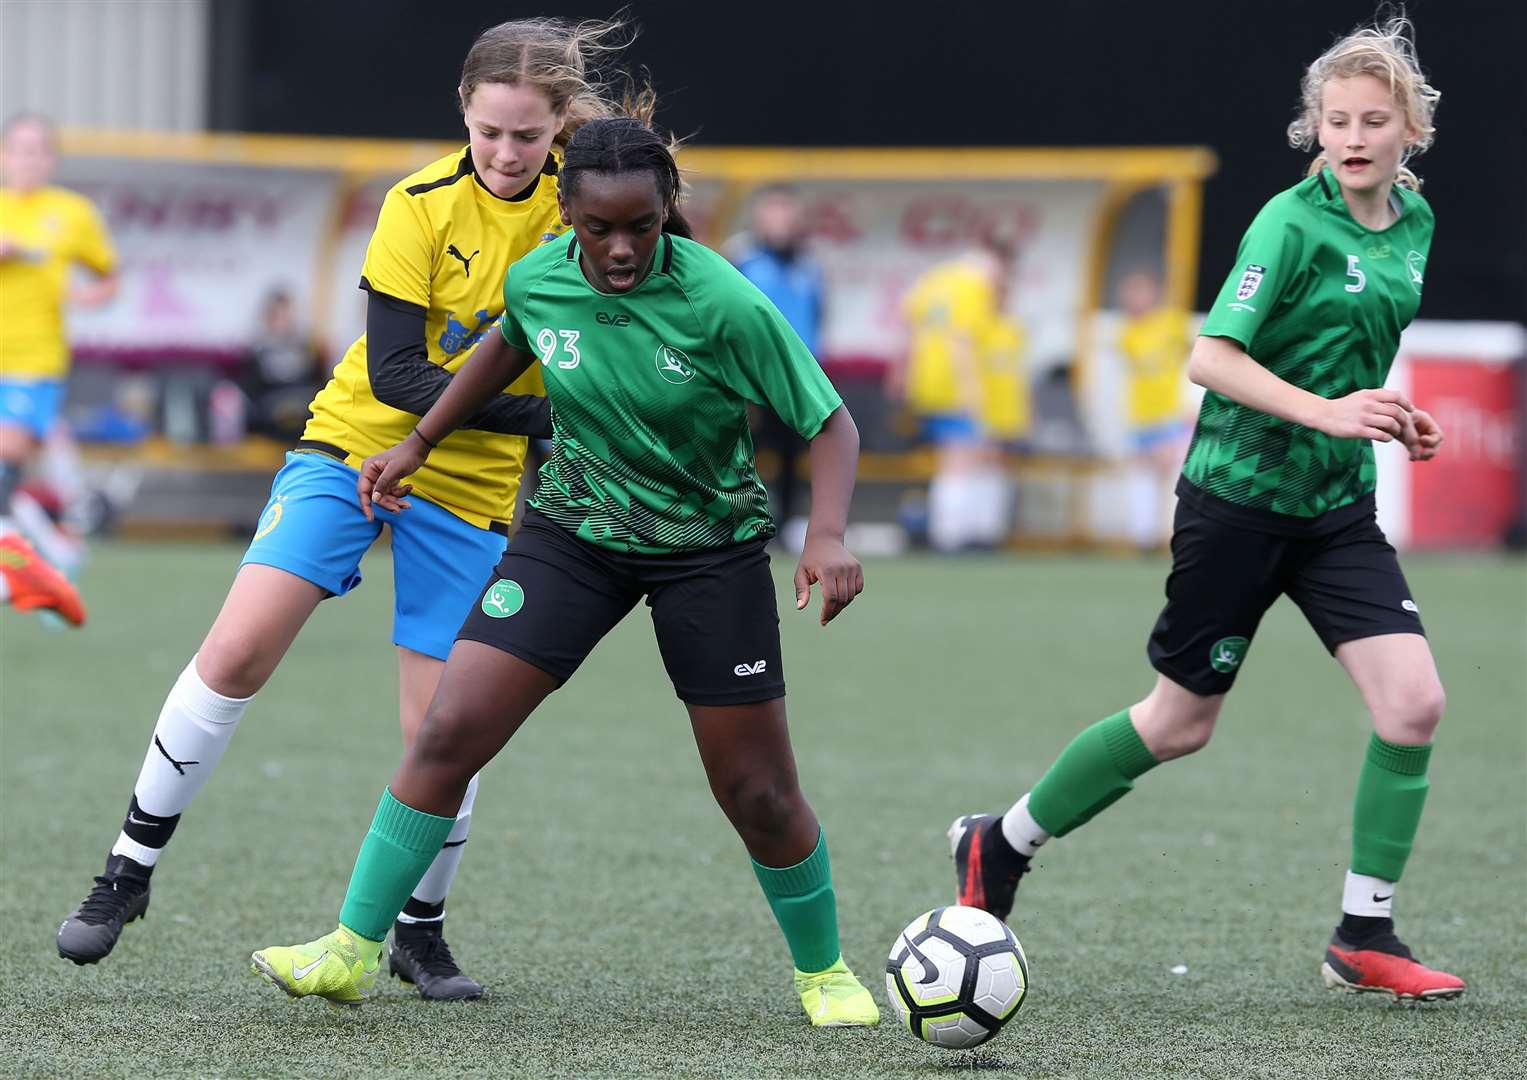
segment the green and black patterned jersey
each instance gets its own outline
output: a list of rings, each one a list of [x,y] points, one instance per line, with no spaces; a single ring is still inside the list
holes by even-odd
[[[718,547],[774,533],[765,490],[756,473],[746,404],[767,405],[806,439],[813,438],[842,401],[807,348],[768,299],[722,257],[693,241],[665,234],[659,239],[650,274],[626,294],[600,294],[580,270],[576,237],[552,242],[516,262],[506,278],[503,335],[510,345],[538,356],[553,415],[553,449],[530,503],[546,517],[585,541],[619,551],[655,554]]]
[[[1433,228],[1433,213],[1420,194],[1395,186],[1398,219],[1385,230],[1372,231],[1353,220],[1328,169],[1273,197],[1257,215],[1241,242],[1236,263],[1199,333],[1234,340],[1254,359],[1284,380],[1328,399],[1383,386],[1398,348],[1400,333],[1417,313]],[[1262,413],[1210,391],[1205,394],[1178,489],[1207,511],[1287,532],[1317,532],[1340,525],[1347,515],[1330,513],[1371,499],[1376,477],[1371,440],[1338,438]]]

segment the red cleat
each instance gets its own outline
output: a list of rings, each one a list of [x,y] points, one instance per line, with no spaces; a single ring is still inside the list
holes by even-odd
[[[1445,1000],[1460,997],[1467,987],[1464,981],[1450,974],[1431,969],[1413,959],[1409,949],[1390,931],[1378,933],[1358,943],[1346,941],[1338,927],[1327,949],[1321,971],[1327,988],[1351,993],[1368,992],[1390,994],[1396,1001],[1407,1002]]]
[[[957,875],[957,904],[983,909],[1005,922],[1011,912],[1019,879],[1029,870],[1031,860],[1015,852],[1002,834],[1000,815],[966,815],[954,820],[947,832]]]
[[[57,570],[43,559],[19,534],[12,532],[0,538],[0,568],[9,588],[9,604],[20,610],[46,609],[55,611],[68,622],[77,627],[84,624],[86,616],[85,608],[74,586]]]

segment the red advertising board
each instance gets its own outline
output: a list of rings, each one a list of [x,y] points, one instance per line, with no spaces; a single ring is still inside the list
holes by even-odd
[[[1410,546],[1414,548],[1493,546],[1499,543],[1506,529],[1519,512],[1522,423],[1515,365],[1428,353],[1410,355],[1412,400],[1436,417],[1447,441],[1435,460],[1410,467]]]

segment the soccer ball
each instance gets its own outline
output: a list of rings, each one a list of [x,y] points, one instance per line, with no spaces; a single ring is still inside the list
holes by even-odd
[[[888,998],[898,1018],[915,1036],[939,1046],[954,1049],[972,1048],[993,1038],[1016,1013],[1028,990],[1028,967],[1022,947],[1006,924],[989,913],[966,905],[936,908],[912,921],[897,939],[888,959],[886,981]]]

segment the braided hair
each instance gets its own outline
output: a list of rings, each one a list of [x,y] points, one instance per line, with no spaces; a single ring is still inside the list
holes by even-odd
[[[662,231],[686,238],[693,238],[692,229],[678,208],[682,193],[682,180],[670,146],[660,135],[638,118],[612,117],[592,120],[580,127],[567,144],[560,172],[560,188],[569,197],[576,196],[584,172],[612,174],[646,171],[652,173],[667,216]]]

